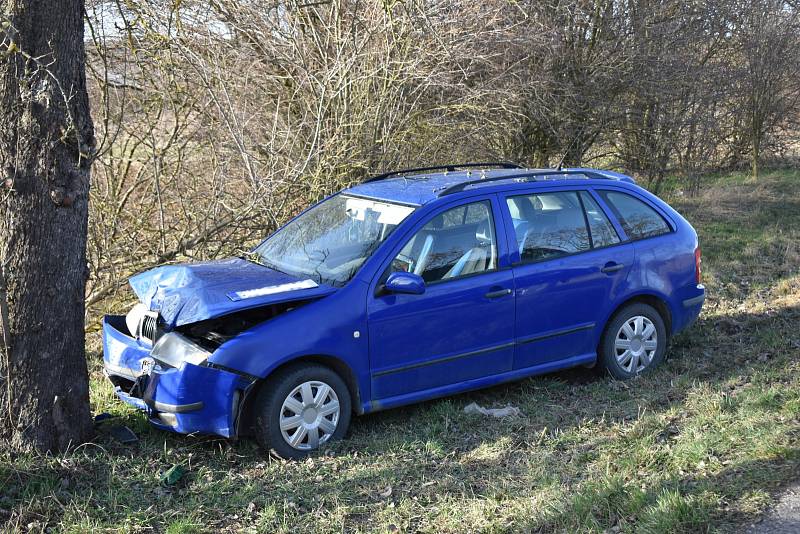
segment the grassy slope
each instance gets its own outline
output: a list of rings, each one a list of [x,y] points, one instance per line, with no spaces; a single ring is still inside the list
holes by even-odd
[[[673,202],[699,230],[710,297],[699,324],[673,341],[667,364],[652,375],[622,384],[579,370],[534,378],[510,385],[355,419],[349,440],[329,448],[327,454],[294,464],[263,457],[253,444],[172,435],[150,429],[140,415],[116,401],[99,371],[99,355],[94,354],[92,401],[96,411],[109,411],[137,432],[142,442],[125,448],[101,433],[96,442],[57,458],[0,455],[0,520],[13,530],[106,530],[175,532],[256,530],[265,532],[416,531],[441,532],[548,531],[696,532],[724,529],[762,510],[771,501],[770,492],[800,474],[800,172],[767,174],[757,185],[737,176],[722,178],[699,199],[677,199]],[[472,400],[489,406],[518,405],[523,417],[497,420],[461,412]],[[190,470],[175,489],[159,485],[158,473],[177,462]]]

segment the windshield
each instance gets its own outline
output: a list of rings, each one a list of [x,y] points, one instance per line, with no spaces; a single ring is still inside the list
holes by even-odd
[[[414,208],[397,204],[341,195],[337,195],[308,210],[263,242],[254,252],[257,256],[256,260],[285,273],[300,277],[309,277],[320,283],[341,286],[351,279],[363,263],[405,218],[413,212]]]

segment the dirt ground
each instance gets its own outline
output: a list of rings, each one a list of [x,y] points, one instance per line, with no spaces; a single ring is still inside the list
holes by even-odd
[[[747,534],[794,534],[800,532],[800,482],[789,488],[779,499],[777,504],[758,521],[750,526],[746,531]]]

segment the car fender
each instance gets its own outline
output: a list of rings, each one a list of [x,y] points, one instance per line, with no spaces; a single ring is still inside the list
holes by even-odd
[[[620,310],[626,303],[644,298],[656,298],[664,304],[669,312],[670,318],[664,318],[665,323],[674,323],[674,319],[678,310],[672,300],[666,294],[650,289],[638,289],[619,296],[609,308],[608,312],[600,323],[598,323],[597,334],[597,339],[599,343],[606,326],[612,318],[616,312]]]
[[[355,379],[359,396],[363,399],[369,399],[369,361],[366,313],[363,304],[367,287],[365,283],[355,280],[338,292],[325,298],[311,302],[253,327],[222,344],[209,359],[210,363],[263,379],[280,367],[292,361],[312,357],[333,358],[349,369]]]

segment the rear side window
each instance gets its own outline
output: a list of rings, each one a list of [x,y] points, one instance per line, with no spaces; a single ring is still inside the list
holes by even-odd
[[[507,198],[507,203],[512,215],[520,255],[523,262],[542,260],[588,250],[591,246],[582,208],[576,192],[556,192],[518,196]]]
[[[613,211],[629,238],[634,240],[670,233],[670,227],[662,217],[652,208],[642,201],[624,193],[606,190],[598,192]]]
[[[593,246],[597,248],[612,245],[620,242],[620,239],[616,231],[600,207],[594,199],[589,193],[582,191],[580,194],[587,217],[592,239]]]

